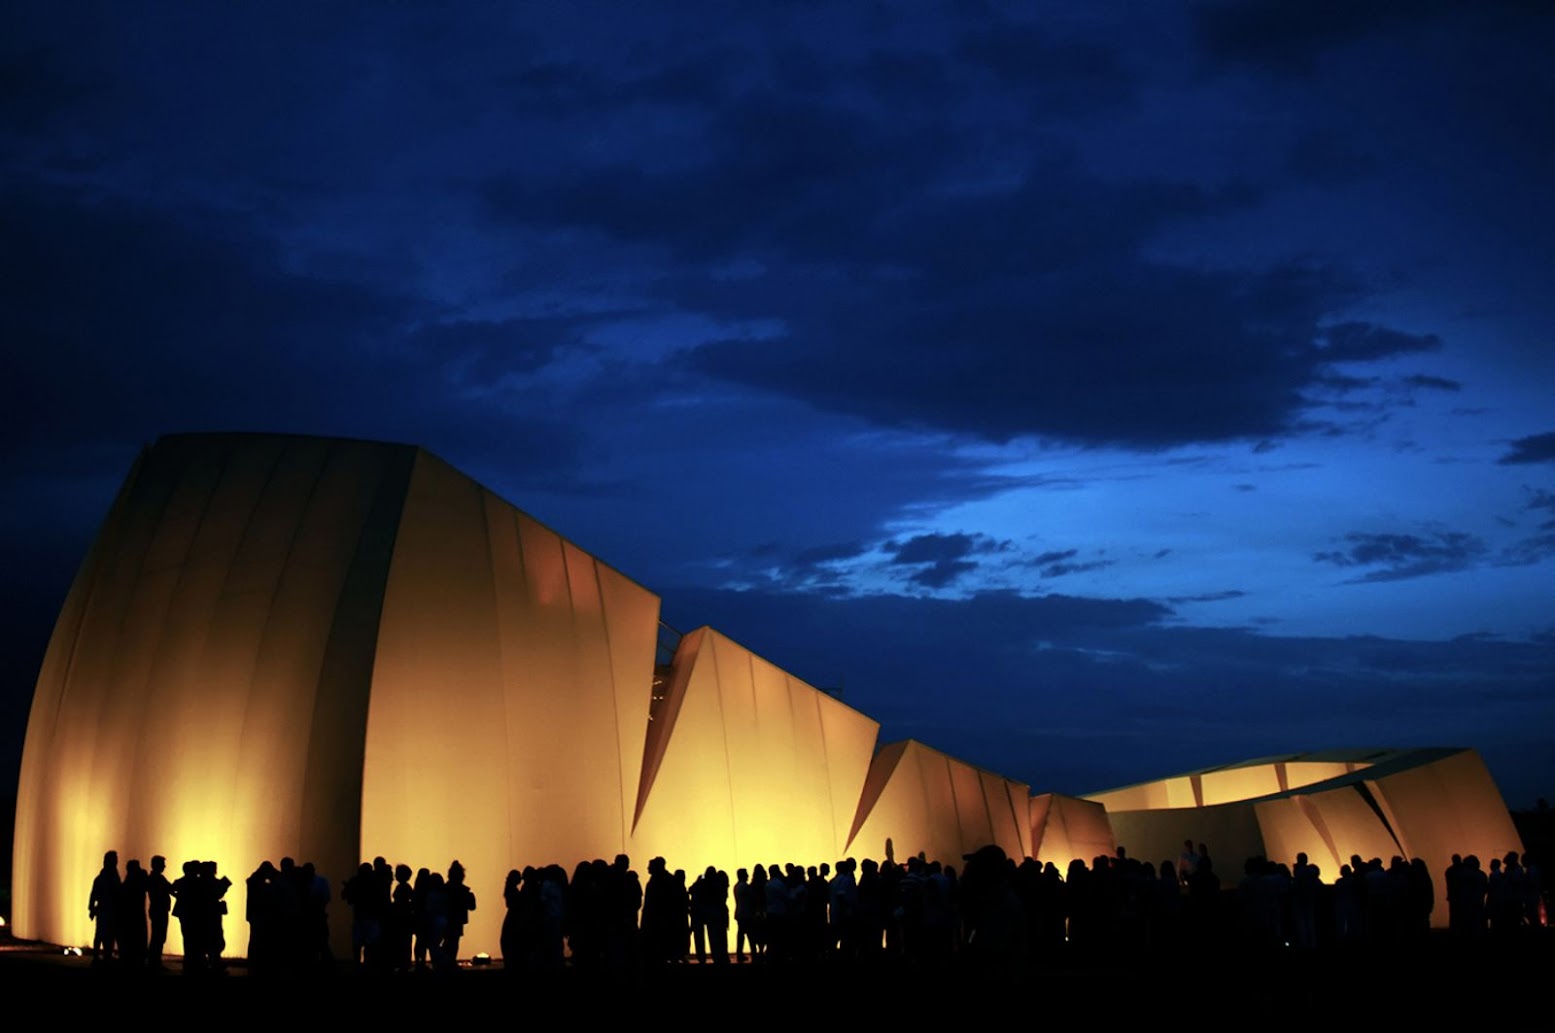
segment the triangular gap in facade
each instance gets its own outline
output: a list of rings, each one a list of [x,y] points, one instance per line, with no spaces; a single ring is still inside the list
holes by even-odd
[[[702,627],[685,634],[678,644],[670,666],[669,681],[663,698],[651,711],[645,734],[645,744],[631,831],[635,833],[664,757],[704,640],[710,629]]]
[[[1372,793],[1368,784],[1364,782],[1358,782],[1353,787],[1375,814],[1402,855],[1406,852],[1392,823]]]
[[[1324,843],[1333,861],[1333,869],[1336,873],[1344,862],[1334,837],[1323,815],[1309,795],[1296,795],[1294,800],[1298,808]]]
[[[884,745],[873,759],[868,772],[844,851],[850,850],[857,835],[864,825],[912,740],[905,740]]]

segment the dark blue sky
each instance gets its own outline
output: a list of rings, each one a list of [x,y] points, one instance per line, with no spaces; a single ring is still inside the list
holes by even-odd
[[[706,622],[883,721],[888,738],[910,735],[1046,790],[1079,792],[1266,753],[1344,746],[1478,746],[1516,807],[1555,787],[1555,7],[1542,3],[1388,3],[918,4],[873,4],[636,4],[6,4],[0,16],[0,290],[4,642],[0,647],[1,748],[13,780],[31,686],[58,602],[137,447],[164,432],[248,428],[422,443],[664,597],[666,619],[685,629]]]

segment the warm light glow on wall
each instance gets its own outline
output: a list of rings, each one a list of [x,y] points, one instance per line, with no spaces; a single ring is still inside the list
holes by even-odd
[[[1178,808],[1129,808],[1127,804],[1152,797],[1139,786],[1091,796],[1106,804],[1116,839],[1140,859],[1175,859],[1184,838],[1209,844],[1223,881],[1246,857],[1261,856],[1289,864],[1302,852],[1320,868],[1322,880],[1331,884],[1354,854],[1365,860],[1422,857],[1432,875],[1438,900],[1431,921],[1444,927],[1448,918],[1443,873],[1453,853],[1478,855],[1484,862],[1522,847],[1503,800],[1477,752],[1472,750],[1419,749],[1375,752],[1347,758],[1320,755],[1238,765],[1178,778],[1200,781],[1205,806]]]
[[[175,880],[185,859],[215,860],[228,878],[228,953],[246,951],[244,880],[263,860],[313,861],[338,895],[330,912],[337,952],[346,953],[350,915],[337,890],[361,860],[375,857],[441,871],[460,859],[479,901],[463,944],[471,952],[499,950],[502,881],[508,869],[630,855],[640,873],[655,854],[687,872],[868,857],[926,855],[951,862],[990,841],[1018,859],[1037,846],[1044,859],[1091,858],[1110,842],[1104,803],[1125,844],[1175,856],[1185,834],[1216,844],[1219,858],[1265,842],[1329,858],[1389,841],[1433,859],[1450,844],[1489,855],[1519,846],[1493,784],[1473,751],[1360,757],[1296,756],[1174,777],[1080,800],[1053,797],[1039,810],[1025,786],[910,740],[876,749],[879,724],[707,627],[682,638],[652,721],[659,598],[427,453],[407,446],[263,435],[164,437],[133,468],[64,604],[40,672],[27,730],[17,805],[12,916],[15,935],[58,943],[91,943],[86,897],[107,849],[143,864],[162,853]],[[182,949],[176,921],[168,948]]]

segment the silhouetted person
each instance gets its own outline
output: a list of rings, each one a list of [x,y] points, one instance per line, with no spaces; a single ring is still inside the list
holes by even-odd
[[[282,949],[278,939],[277,904],[275,898],[278,892],[293,892],[289,887],[278,889],[280,874],[269,860],[265,860],[246,880],[246,920],[249,926],[248,958],[251,971],[257,974],[265,972],[277,961]]]
[[[475,896],[465,883],[465,868],[455,859],[450,866],[446,888],[446,928],[444,944],[449,964],[456,965],[461,940],[470,912],[476,909],[477,904]]]
[[[220,971],[226,967],[222,956],[225,950],[224,918],[228,910],[225,895],[231,884],[230,878],[219,875],[216,861],[205,861],[204,866],[204,876],[209,897],[207,919],[209,925],[207,935],[208,961],[213,969]]]
[[[414,892],[411,882],[412,872],[409,866],[402,863],[394,869],[395,883],[391,895],[388,929],[390,964],[394,971],[408,971],[411,965],[412,945],[415,926],[415,905]]]
[[[116,934],[120,959],[132,969],[144,968],[147,945],[147,932],[146,911],[149,878],[136,858],[126,862],[125,874],[121,884],[115,916]]]
[[[96,965],[110,960],[115,950],[116,938],[115,919],[121,884],[118,868],[118,857],[116,851],[107,851],[104,856],[102,868],[93,881],[89,896],[89,916],[94,922],[94,937],[92,947],[92,963]]]
[[[752,935],[754,930],[755,907],[752,898],[752,890],[747,869],[741,868],[737,870],[736,882],[733,889],[735,904],[736,946],[735,957],[737,961],[744,962],[748,960],[744,952],[747,944],[754,955],[756,948]]]
[[[151,866],[147,884],[147,894],[150,930],[147,953],[148,966],[154,969],[162,969],[162,957],[165,946],[172,900],[171,884],[165,875],[166,858],[156,854],[151,860]]]
[[[524,902],[521,889],[522,873],[514,868],[508,874],[504,884],[503,897],[506,909],[499,942],[505,970],[511,973],[518,971],[524,959],[523,940],[523,914]]]
[[[382,922],[387,910],[388,894],[372,864],[363,861],[354,875],[343,884],[340,898],[351,907],[353,961],[365,965],[377,965],[378,951],[382,930]]]
[[[726,875],[710,865],[695,882],[690,891],[690,904],[697,958],[699,962],[705,961],[710,948],[713,963],[728,964],[727,935],[729,917],[728,902],[729,887]]]
[[[198,861],[189,860],[182,865],[182,876],[171,884],[171,891],[176,899],[171,915],[179,920],[183,944],[183,968],[186,973],[196,972],[203,969],[206,956],[206,945],[203,896],[201,885],[201,867]]]
[[[647,956],[650,961],[661,963],[676,960],[684,948],[676,948],[678,906],[676,900],[678,889],[663,857],[654,857],[648,864],[649,877],[644,893],[642,912],[642,931]]]
[[[328,906],[332,898],[329,879],[317,871],[313,862],[307,861],[299,868],[299,884],[303,889],[301,923],[306,960],[327,970],[332,964],[334,959],[329,940]]]

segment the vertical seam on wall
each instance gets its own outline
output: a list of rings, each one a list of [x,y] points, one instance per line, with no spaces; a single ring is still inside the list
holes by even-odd
[[[616,763],[620,836],[617,853],[626,853],[627,833],[627,808],[624,782],[626,769],[623,756],[624,746],[620,712],[619,691],[606,594],[598,560],[590,558],[595,584],[596,592],[600,601],[600,616],[601,632],[605,645],[605,656],[608,673],[610,697],[610,710],[614,727],[614,737],[616,749]],[[650,675],[649,693],[652,689]]]

